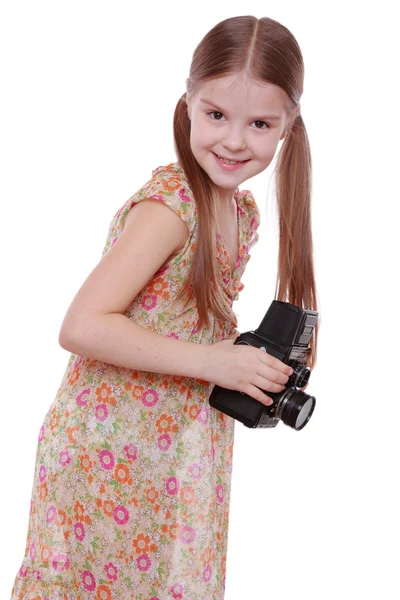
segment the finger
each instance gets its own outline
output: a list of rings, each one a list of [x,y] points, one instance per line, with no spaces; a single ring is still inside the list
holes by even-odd
[[[292,372],[292,368],[287,365],[275,357],[270,354],[266,352],[257,350],[257,355],[260,360],[266,364],[283,373],[290,375]]]
[[[266,378],[258,374],[252,383],[263,390],[275,393],[279,393],[285,389],[285,386],[279,383],[276,383],[268,378]]]
[[[260,402],[266,406],[270,406],[273,402],[272,398],[271,398],[265,394],[257,387],[251,384],[248,384],[244,390],[244,393],[250,396]]]
[[[261,372],[258,372],[257,374],[269,380],[278,384],[286,384],[289,378],[289,376],[267,365],[264,365]]]

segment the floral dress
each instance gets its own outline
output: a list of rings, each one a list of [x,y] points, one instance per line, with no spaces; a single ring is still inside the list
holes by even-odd
[[[71,354],[57,394],[45,417],[39,432],[25,553],[12,589],[12,600],[219,600],[224,598],[233,448],[235,419],[210,406],[208,400],[214,384],[200,379],[134,370]],[[235,328],[228,322],[218,322],[211,313],[209,328],[200,328],[195,301],[183,308],[176,296],[188,272],[196,245],[198,219],[195,201],[182,167],[176,162],[153,169],[151,179],[118,210],[111,222],[102,256],[116,243],[128,211],[143,198],[156,198],[170,206],[188,224],[189,236],[184,247],[152,277],[126,310],[125,315],[143,327],[159,334],[195,343],[210,344],[235,336]],[[258,239],[260,214],[251,192],[237,189],[234,195],[237,205],[240,248],[237,264],[232,277],[228,253],[222,237],[217,233],[218,267],[231,306],[244,286],[240,280],[250,255],[249,251]]]

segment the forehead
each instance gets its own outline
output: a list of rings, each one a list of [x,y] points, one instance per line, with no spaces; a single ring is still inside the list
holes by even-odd
[[[286,93],[280,87],[270,83],[260,82],[242,75],[232,75],[224,77],[218,78],[202,82],[197,86],[196,95],[199,102],[203,105],[202,99],[207,99],[228,110],[246,110],[251,113],[269,110],[272,112],[282,115],[286,109],[288,98]]]

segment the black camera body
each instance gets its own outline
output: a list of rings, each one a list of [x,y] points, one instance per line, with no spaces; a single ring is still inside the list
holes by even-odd
[[[272,405],[266,406],[245,393],[225,388],[215,385],[209,398],[209,405],[240,421],[249,428],[268,428],[275,427],[280,421],[296,430],[302,429],[308,422],[314,410],[316,399],[301,390],[308,382],[312,370],[304,364],[310,352],[309,343],[318,319],[318,312],[306,309],[302,309],[290,303],[274,300],[271,304],[257,330],[244,332],[235,340],[235,344],[245,344],[259,348],[293,368],[293,373],[289,378],[284,390],[278,394],[263,390],[273,401]]]

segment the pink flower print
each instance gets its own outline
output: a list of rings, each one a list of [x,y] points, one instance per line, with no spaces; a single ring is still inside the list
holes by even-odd
[[[188,525],[186,525],[180,530],[179,535],[179,539],[184,543],[188,544],[194,541],[194,540],[196,536],[196,530]]]
[[[119,238],[119,236],[118,236],[114,238],[111,244],[111,247],[116,243]]]
[[[218,503],[223,503],[224,497],[223,493],[224,491],[223,484],[220,484],[216,486],[216,490],[217,500]]]
[[[171,476],[166,479],[166,483],[165,483],[168,494],[172,495],[176,495],[178,492],[180,488],[178,480],[175,476]]]
[[[46,478],[47,473],[46,471],[46,467],[43,465],[41,465],[39,472],[39,476],[40,482],[43,482]]]
[[[142,297],[141,303],[142,307],[147,311],[149,311],[155,307],[157,306],[157,296],[154,294],[148,294]]]
[[[30,547],[30,558],[32,562],[33,562],[36,556],[36,550],[35,543],[32,543]]]
[[[153,198],[158,199],[164,202],[164,197],[162,195],[158,194],[154,194],[150,196],[149,197],[149,198]]]
[[[107,575],[107,578],[112,581],[116,581],[118,573],[118,568],[111,562],[104,566],[104,569]]]
[[[44,427],[42,424],[42,427],[41,427],[38,439],[38,443],[39,443],[43,440],[44,436]]]
[[[113,455],[110,451],[106,450],[101,450],[99,453],[99,460],[101,465],[104,469],[109,470],[113,469],[115,464],[115,460]]]
[[[75,536],[78,541],[82,542],[83,540],[86,536],[85,529],[83,523],[80,522],[76,522],[74,526],[74,532]]]
[[[172,332],[168,334],[167,337],[174,338],[179,340],[180,339],[178,335],[174,332]]]
[[[190,199],[184,192],[185,192],[184,188],[180,188],[178,193],[180,197],[183,202],[190,203],[191,200]]]
[[[147,389],[143,394],[141,398],[142,404],[148,407],[153,407],[158,402],[159,396],[156,390],[151,389]]]
[[[90,591],[94,591],[96,587],[96,582],[95,578],[91,572],[85,569],[82,573],[82,582],[85,589],[85,590]]]
[[[51,504],[47,511],[46,520],[47,524],[51,523],[54,519],[57,513],[57,510],[54,504]]]
[[[148,600],[160,600],[160,598],[155,596],[153,596]]]
[[[90,393],[90,388],[86,388],[88,389],[85,389],[81,392],[79,394],[76,398],[76,404],[80,406],[86,406],[87,401],[87,397]]]
[[[159,449],[164,452],[168,450],[171,444],[171,438],[169,434],[168,433],[164,433],[158,437],[157,444]]]
[[[202,406],[197,415],[196,420],[205,425],[208,423],[209,417],[209,412],[207,407],[206,406]]]
[[[70,566],[70,562],[68,556],[65,554],[60,553],[56,553],[52,555],[52,557],[51,562],[52,566],[57,572],[61,572],[67,570]]]
[[[127,444],[129,445],[124,446],[124,450],[127,458],[129,460],[136,460],[137,458],[137,448],[133,443]]]
[[[125,507],[121,505],[117,505],[114,510],[113,513],[114,520],[119,524],[122,525],[127,523],[129,519],[129,513]]]
[[[27,573],[28,567],[23,568],[22,566],[19,571],[19,576],[23,577],[23,578],[27,577]]]
[[[61,466],[65,466],[66,465],[71,461],[71,457],[68,450],[64,450],[66,451],[61,451],[59,457],[59,461],[58,461]]]
[[[95,411],[96,419],[100,421],[105,421],[107,418],[109,413],[108,412],[107,406],[103,403],[104,404],[98,404],[95,409]]]
[[[183,599],[184,586],[180,583],[175,583],[174,585],[169,588],[169,591],[171,592],[173,600],[179,600]]]
[[[200,480],[201,478],[201,469],[199,464],[195,463],[193,465],[189,466],[189,468],[188,469],[193,480]]]
[[[212,570],[210,565],[207,565],[203,572],[203,581],[208,582],[210,581],[212,573]]]
[[[142,571],[148,571],[151,565],[151,561],[148,555],[149,554],[141,554],[136,560],[137,565],[139,570]]]
[[[83,357],[81,355],[77,355],[75,359],[73,364],[73,368],[75,369],[80,365],[83,360]]]

